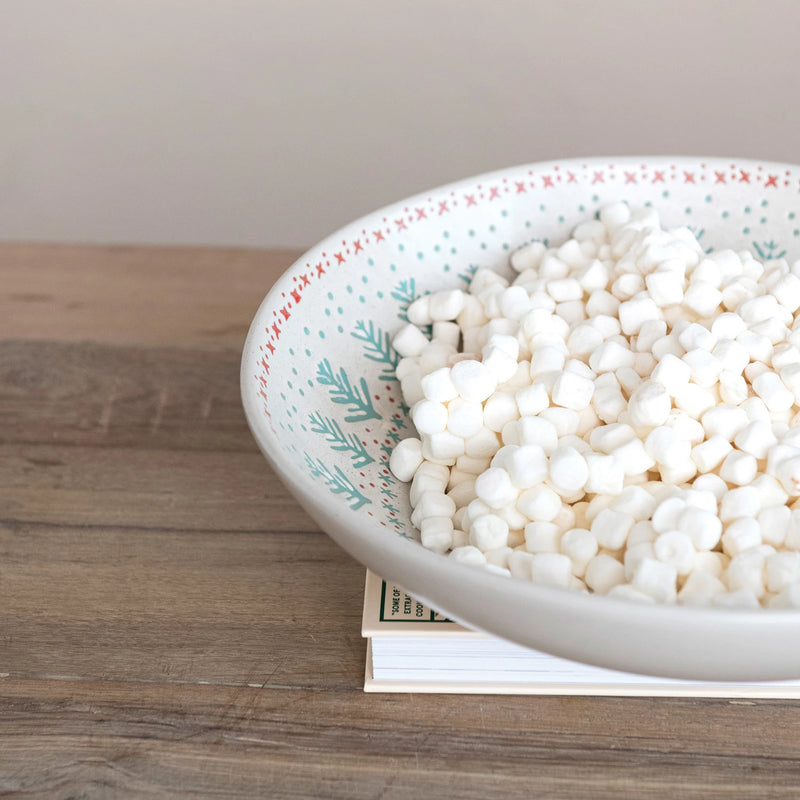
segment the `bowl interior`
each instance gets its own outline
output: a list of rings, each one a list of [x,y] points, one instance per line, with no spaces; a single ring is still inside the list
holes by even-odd
[[[422,194],[374,213],[346,227],[305,253],[273,287],[255,317],[243,356],[242,391],[250,425],[261,448],[283,476],[328,510],[315,514],[324,527],[330,515],[352,531],[348,548],[358,556],[358,541],[417,537],[411,524],[407,488],[390,474],[387,461],[395,443],[413,432],[394,372],[398,358],[389,341],[403,323],[409,302],[418,295],[446,287],[466,287],[475,270],[485,266],[510,275],[507,263],[510,252],[533,239],[555,244],[565,239],[576,224],[593,216],[603,205],[624,199],[633,207],[654,206],[666,226],[689,226],[706,249],[750,249],[758,259],[800,259],[800,169],[786,165],[696,158],[636,158],[607,160],[593,159],[521,166],[469,179]],[[429,601],[433,595],[423,587],[405,586]],[[425,552],[436,563],[448,560]],[[460,608],[461,620],[475,624]],[[399,574],[384,568],[387,578]],[[480,576],[491,585],[493,576]]]

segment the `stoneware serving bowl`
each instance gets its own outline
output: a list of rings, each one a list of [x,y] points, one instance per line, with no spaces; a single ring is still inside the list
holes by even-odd
[[[711,609],[645,605],[539,586],[464,565],[422,548],[410,520],[408,488],[389,473],[388,458],[396,442],[414,433],[393,372],[398,358],[389,344],[412,298],[425,292],[465,286],[477,267],[499,269],[508,276],[508,253],[531,240],[563,241],[574,226],[610,202],[625,200],[633,207],[655,206],[665,226],[689,225],[705,248],[751,249],[758,259],[800,259],[800,166],[732,159],[639,157],[577,160],[526,165],[474,177],[409,198],[349,224],[305,253],[272,287],[255,316],[243,352],[241,388],[247,419],[257,442],[272,468],[318,525],[355,558],[384,578],[396,581],[417,598],[464,625],[558,656],[620,670],[671,677],[719,681],[800,679],[800,611]]]

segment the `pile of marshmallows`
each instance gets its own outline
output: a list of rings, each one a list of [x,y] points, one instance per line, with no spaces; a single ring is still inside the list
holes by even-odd
[[[689,228],[663,230],[654,209],[632,212],[622,203],[605,207],[596,219],[579,224],[568,241],[554,249],[536,241],[512,253],[513,282],[486,268],[476,271],[468,291],[442,291],[417,298],[408,309],[408,322],[392,340],[400,359],[396,372],[419,437],[402,440],[391,454],[390,468],[398,479],[411,482],[412,520],[425,547],[500,574],[636,601],[736,607],[800,607],[800,262],[758,261],[748,252],[721,251],[706,254]]]

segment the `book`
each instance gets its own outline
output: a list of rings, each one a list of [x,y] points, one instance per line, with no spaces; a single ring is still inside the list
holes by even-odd
[[[362,635],[368,640],[364,688],[365,692],[400,692],[490,694],[519,694],[717,697],[744,698],[800,698],[800,680],[742,683],[691,681],[637,675],[574,662],[470,630],[448,619],[415,599],[402,588],[367,571],[362,621]]]

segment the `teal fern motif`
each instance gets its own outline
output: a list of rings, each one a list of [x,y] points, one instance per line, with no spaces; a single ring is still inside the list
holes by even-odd
[[[359,422],[371,419],[381,419],[380,415],[375,409],[370,398],[368,386],[364,378],[360,378],[358,386],[352,386],[343,367],[336,374],[327,358],[317,364],[317,382],[322,385],[330,387],[329,393],[334,403],[348,406],[349,415],[343,419],[347,422]]]
[[[311,414],[309,418],[311,430],[315,433],[323,435],[334,451],[349,452],[354,467],[360,469],[375,461],[367,452],[359,438],[353,433],[345,434],[335,420],[316,412]]]
[[[385,458],[387,464],[388,466],[388,460],[391,456],[393,449],[390,443],[386,442],[381,443],[380,448]]]
[[[786,249],[776,252],[779,245],[773,240],[766,242],[758,243],[754,241],[753,246],[761,260],[770,260],[783,258],[786,254]]]
[[[470,284],[473,278],[479,267],[474,264],[472,264],[467,267],[463,273],[459,273],[458,277],[468,285]]]
[[[414,278],[401,280],[392,291],[392,297],[400,303],[398,317],[403,321],[408,322],[407,311],[409,306],[416,296],[416,287]]]
[[[333,494],[342,494],[346,497],[351,509],[356,510],[366,504],[372,503],[369,499],[359,492],[338,466],[334,466],[332,472],[321,460],[312,458],[309,454],[305,453],[305,458],[308,469],[314,477],[322,479]]]
[[[355,338],[364,343],[365,357],[376,362],[386,364],[378,379],[387,381],[396,379],[395,370],[399,359],[398,355],[391,346],[389,334],[383,332],[381,328],[376,328],[372,321],[366,322],[361,320],[356,322],[355,330],[350,334]]]

